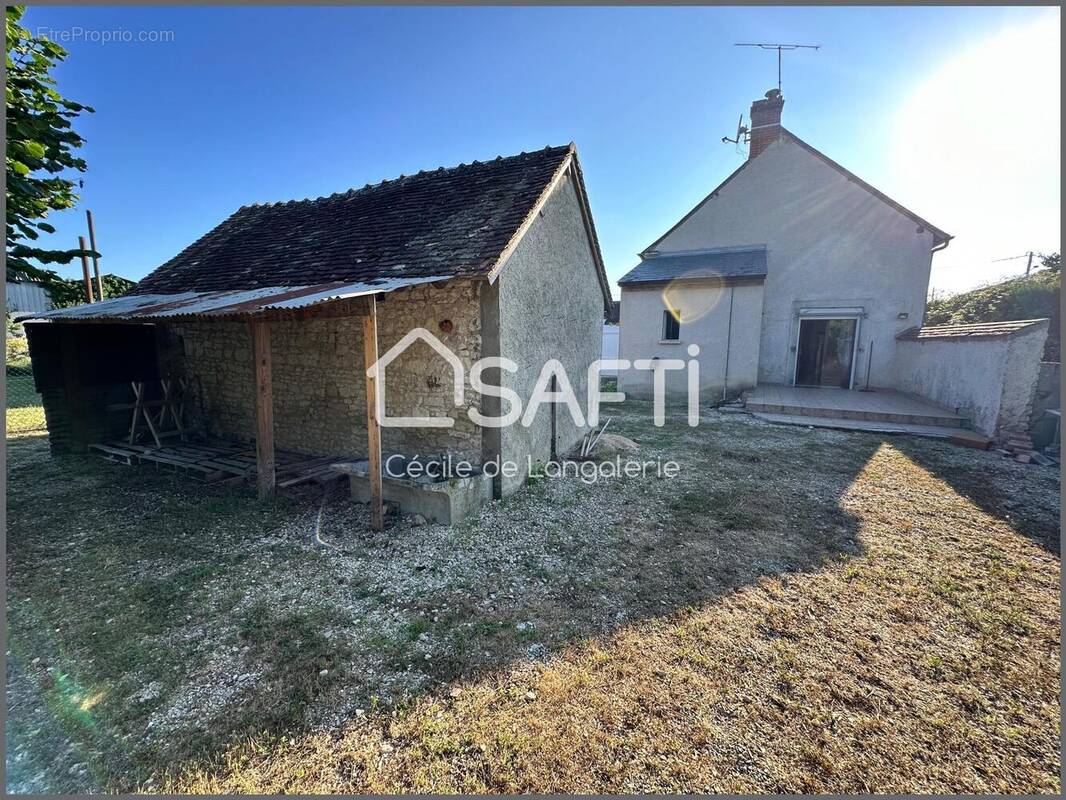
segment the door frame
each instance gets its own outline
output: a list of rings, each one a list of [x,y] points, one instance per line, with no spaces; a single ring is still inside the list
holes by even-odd
[[[855,330],[849,376],[848,386],[845,391],[854,389],[855,374],[861,328],[861,322],[864,314],[861,310],[851,309],[826,309],[809,312],[800,311],[796,318],[796,329],[793,349],[791,386],[797,387],[799,347],[800,341],[801,326],[803,321],[824,320],[855,320]],[[838,388],[836,387],[814,387],[818,388]],[[799,386],[797,388],[811,388]]]

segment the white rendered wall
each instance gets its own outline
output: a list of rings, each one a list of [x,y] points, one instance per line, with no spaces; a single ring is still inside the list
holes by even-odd
[[[746,317],[743,324],[761,327],[758,381],[765,383],[790,384],[793,379],[798,309],[806,307],[863,307],[866,317],[861,320],[855,374],[856,386],[864,386],[871,341],[874,349],[869,382],[874,386],[891,386],[897,349],[896,334],[922,322],[928,286],[933,236],[929,231],[919,232],[917,224],[795,143],[783,138],[748,164],[714,197],[708,199],[654,248],[661,253],[758,244],[767,245],[768,270],[760,317]]]
[[[604,324],[601,349],[601,359],[617,359],[619,355],[619,325],[615,324]],[[604,369],[602,375],[612,376],[617,374],[617,370],[612,370]]]
[[[728,340],[728,388],[731,395],[756,385],[759,354],[759,329],[756,323],[762,315],[763,289],[759,284],[724,286],[694,282],[681,285],[675,284],[668,290],[671,303],[676,305],[681,314],[680,339],[675,343],[662,342],[663,312],[667,307],[663,286],[641,288],[623,287],[621,297],[620,357],[626,359],[688,359],[688,345],[699,345],[701,395],[704,400],[719,399],[726,381],[726,344]],[[652,371],[629,369],[619,375],[619,389],[635,396],[650,396],[653,386]],[[667,371],[666,376],[667,393],[684,394],[687,388],[686,375],[680,371]],[[732,324],[730,332],[730,301],[732,297]]]
[[[600,357],[605,300],[597,270],[595,257],[582,217],[580,201],[571,176],[561,181],[502,269],[496,282],[499,341],[499,354],[519,364],[519,374],[501,373],[501,384],[517,392],[525,409],[546,361],[552,359],[561,361],[583,410],[587,393],[587,373],[589,365]],[[543,404],[528,428],[518,423],[500,430],[499,447],[503,459],[525,465],[527,459],[544,464],[551,455],[551,407]],[[587,425],[577,426],[564,406],[556,407],[556,433],[558,454],[565,454],[588,430]],[[501,480],[501,494],[508,495],[526,481],[524,472]]]
[[[1025,432],[1028,428],[1047,328],[1046,321],[1015,335],[990,338],[943,338],[900,342],[898,388],[926,398],[970,418],[975,430],[987,436],[1003,438],[1011,432]]]

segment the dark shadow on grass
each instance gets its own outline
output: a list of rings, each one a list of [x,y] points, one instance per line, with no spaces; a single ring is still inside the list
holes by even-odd
[[[84,718],[61,719],[70,737],[79,742],[102,787],[127,791],[156,771],[211,759],[239,737],[261,734],[287,736],[305,728],[309,710],[334,709],[341,717],[387,693],[395,701],[559,651],[578,640],[610,634],[621,626],[714,602],[763,578],[818,570],[861,552],[856,519],[839,508],[840,496],[883,442],[878,436],[850,436],[846,446],[829,444],[803,430],[765,426],[736,429],[708,423],[694,431],[675,419],[655,430],[640,413],[617,418],[611,429],[641,443],[641,458],[675,458],[684,480],[649,478],[586,487],[541,481],[446,535],[465,557],[433,543],[431,529],[399,525],[379,535],[365,529],[365,512],[338,497],[329,503],[323,535],[338,551],[317,549],[292,521],[313,518],[314,501],[262,505],[246,494],[203,488],[165,471],[122,467],[86,457],[50,459],[40,443],[15,443],[9,487],[9,611],[19,659],[44,658],[32,669],[48,702],[56,673],[84,688],[67,701],[92,704]],[[226,682],[225,703],[192,705],[198,725],[161,737],[145,737],[147,727],[193,683],[209,698],[213,680]],[[211,671],[219,648],[233,649],[233,666],[217,678]],[[266,593],[275,600],[257,599],[264,581],[293,591]],[[271,566],[260,571],[254,559],[264,559],[263,542]],[[454,581],[439,580],[446,568],[457,571]],[[209,636],[210,647],[198,647],[196,636]]]

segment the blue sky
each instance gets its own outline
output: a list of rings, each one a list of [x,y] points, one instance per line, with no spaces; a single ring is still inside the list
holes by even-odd
[[[1015,271],[1020,262],[989,262],[1029,250],[1059,248],[1059,18],[1057,9],[958,8],[374,9],[342,8],[29,8],[23,23],[32,30],[68,31],[70,58],[56,71],[62,93],[97,109],[77,126],[88,141],[83,154],[89,164],[80,209],[55,217],[57,246],[73,246],[84,229],[84,207],[93,209],[103,270],[135,278],[143,276],[244,204],[323,195],[402,174],[576,140],[610,278],[616,280],[636,263],[636,255],[741,163],[742,156],[719,140],[734,131],[738,115],[777,81],[774,54],[732,46],[737,41],[809,42],[824,45],[820,51],[785,54],[785,125],[879,188],[959,238],[934,260],[933,285],[958,290]],[[170,42],[89,41],[88,31],[166,31]],[[997,164],[990,188],[987,162]],[[1035,31],[1045,46],[1031,48]]]

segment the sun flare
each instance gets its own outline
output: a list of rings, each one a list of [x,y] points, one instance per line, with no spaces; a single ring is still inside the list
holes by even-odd
[[[991,261],[1033,250],[1058,251],[1060,231],[1060,15],[1056,9],[1025,25],[1007,28],[948,59],[915,88],[896,116],[894,160],[903,195],[924,215],[956,236],[950,247],[934,260],[933,287],[955,291],[1019,271],[1016,263]]]

